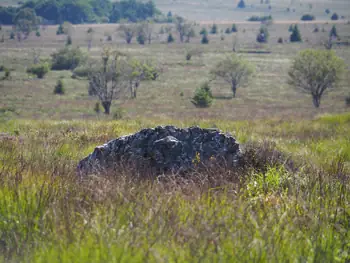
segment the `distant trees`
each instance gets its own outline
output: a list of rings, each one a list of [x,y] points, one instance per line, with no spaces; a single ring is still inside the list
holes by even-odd
[[[181,43],[182,41],[183,43],[186,38],[186,42],[190,42],[190,38],[194,37],[195,33],[194,32],[193,25],[192,23],[185,20],[184,18],[180,17],[176,17],[175,20],[175,26],[180,38]]]
[[[213,79],[219,78],[230,84],[232,92],[234,97],[236,96],[237,88],[246,84],[247,81],[254,71],[251,65],[245,60],[234,54],[221,61],[212,69],[210,73],[213,77]]]
[[[290,42],[301,42],[302,40],[302,39],[299,29],[297,25],[295,25],[292,30],[292,32],[290,36]]]
[[[130,44],[133,38],[137,31],[137,25],[133,24],[121,24],[118,29],[120,36],[125,39],[126,43],[129,44]]]
[[[332,17],[331,15],[331,20],[338,20],[339,18],[339,17],[337,13],[333,13]]]
[[[152,18],[160,14],[160,12],[152,1],[144,2],[133,0],[123,0],[113,3],[109,0],[91,0],[87,1],[83,0],[59,0],[39,0],[41,1],[31,0],[26,2],[17,8],[13,7],[0,7],[0,24],[13,24],[14,17],[20,10],[28,8],[33,10],[37,15],[52,23],[62,24],[65,20],[75,24],[84,23],[111,22],[115,23],[124,19],[133,22],[143,21],[149,18]]]
[[[310,14],[304,14],[301,18],[302,21],[310,21],[315,20],[315,16]]]
[[[13,22],[15,26],[17,33],[17,34],[24,34],[24,40],[28,37],[31,32],[37,30],[40,23],[40,18],[36,15],[34,10],[29,8],[24,8],[19,11],[15,16]],[[19,35],[18,38],[19,42],[21,40],[21,36]]]
[[[237,8],[245,8],[246,6],[244,0],[240,0],[237,5]]]
[[[343,60],[336,56],[336,55],[333,51],[323,50],[316,50],[309,49],[300,52],[298,56],[294,60],[291,68],[289,71],[289,84],[299,89],[304,92],[311,94],[313,103],[317,109],[320,105],[322,97],[327,90],[335,88],[340,79],[341,74],[344,72],[345,64]]]

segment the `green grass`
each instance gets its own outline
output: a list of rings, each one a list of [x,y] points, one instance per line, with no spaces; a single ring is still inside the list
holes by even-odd
[[[0,140],[0,262],[213,262],[346,262],[350,260],[350,238],[349,234],[350,212],[349,180],[350,164],[350,113],[341,115],[323,116],[316,119],[295,122],[267,121],[216,121],[215,126],[234,135],[256,154],[266,151],[261,155],[267,158],[269,149],[279,149],[285,156],[293,161],[294,168],[289,164],[267,161],[264,169],[258,169],[256,165],[239,172],[229,171],[224,169],[203,171],[188,179],[136,180],[132,171],[121,170],[108,177],[94,177],[81,181],[75,177],[75,166],[80,159],[93,150],[95,146],[115,137],[134,132],[142,128],[166,123],[148,119],[109,122],[101,121],[36,121],[14,120],[0,123],[0,130],[5,131]],[[213,127],[214,121],[186,121],[166,120],[181,127],[197,123],[202,127]],[[250,140],[256,146],[248,146]],[[248,155],[252,162],[255,157]]]

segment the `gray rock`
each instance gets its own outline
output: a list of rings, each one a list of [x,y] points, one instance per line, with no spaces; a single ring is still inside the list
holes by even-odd
[[[137,168],[144,167],[150,168],[157,173],[164,173],[168,172],[173,173],[185,172],[194,168],[195,162],[198,166],[198,159],[201,163],[214,162],[223,162],[229,166],[235,166],[237,163],[241,154],[239,145],[231,135],[223,133],[216,129],[202,129],[198,127],[193,127],[185,129],[181,129],[173,126],[159,126],[153,129],[144,129],[134,134],[116,139],[95,148],[94,152],[79,162],[77,169],[79,175],[95,174],[117,169],[121,164],[127,164]]]

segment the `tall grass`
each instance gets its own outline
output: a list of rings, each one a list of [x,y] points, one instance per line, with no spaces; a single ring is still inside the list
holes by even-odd
[[[5,134],[0,135],[0,262],[348,262],[350,258],[350,236],[349,127],[349,113],[344,115],[321,117],[317,120],[292,123],[275,121],[237,122],[216,122],[216,126],[223,130],[232,132],[241,141],[247,142],[253,140],[245,145],[245,165],[241,170],[235,171],[216,167],[199,170],[185,177],[165,176],[152,180],[148,179],[140,180],[134,171],[122,169],[106,177],[92,177],[81,180],[75,177],[75,168],[77,161],[91,151],[94,146],[112,138],[135,131],[143,127],[157,125],[153,120],[126,122],[45,122],[12,121],[0,125]],[[212,121],[204,121],[198,124],[204,127],[214,126]],[[178,123],[180,127],[191,123]]]

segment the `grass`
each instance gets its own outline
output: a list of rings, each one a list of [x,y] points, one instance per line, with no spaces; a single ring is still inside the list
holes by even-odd
[[[267,121],[215,122],[215,126],[236,136],[240,142],[244,142],[245,154],[248,165],[243,171],[232,171],[222,168],[196,172],[187,178],[167,177],[156,180],[139,180],[133,171],[121,170],[112,175],[104,177],[92,177],[87,180],[78,180],[75,175],[75,166],[80,159],[93,150],[94,146],[121,135],[162,123],[149,119],[110,122],[100,121],[37,121],[13,120],[0,124],[4,132],[0,139],[0,262],[214,262],[345,262],[349,260],[350,187],[349,183],[350,161],[350,114],[343,114],[296,122]],[[167,122],[188,127],[195,122],[169,120]],[[214,121],[196,121],[201,127],[213,127]]]
[[[161,25],[155,25],[153,44],[141,46],[134,40],[131,45],[126,45],[116,31],[117,25],[94,25],[94,39],[89,55],[95,58],[99,56],[104,45],[109,45],[135,58],[152,60],[163,69],[158,81],[142,82],[136,99],[121,98],[113,103],[112,112],[118,107],[126,111],[125,117],[131,119],[153,117],[163,119],[181,119],[185,118],[198,119],[224,119],[233,120],[277,118],[313,118],[319,114],[346,112],[345,97],[349,88],[349,76],[346,74],[340,87],[323,97],[320,109],[314,110],[310,96],[299,92],[287,84],[287,74],[291,61],[298,51],[308,48],[323,48],[321,40],[326,39],[332,25],[319,23],[303,24],[299,26],[305,42],[277,44],[278,37],[288,39],[290,34],[288,30],[289,25],[277,22],[269,27],[270,34],[269,43],[265,45],[256,44],[255,38],[260,25],[248,23],[238,24],[238,33],[225,36],[225,40],[220,40],[220,34],[210,36],[210,45],[201,45],[199,33],[190,43],[181,44],[177,35],[177,42],[173,44],[165,44],[166,34],[162,35],[158,34]],[[7,39],[0,47],[0,64],[12,69],[10,80],[0,81],[0,109],[9,108],[15,109],[17,114],[7,113],[3,118],[46,119],[100,119],[105,117],[96,115],[93,109],[98,98],[87,96],[87,80],[71,79],[71,71],[50,71],[43,80],[30,78],[25,69],[33,63],[33,49],[41,50],[41,59],[47,58],[58,49],[64,47],[65,37],[55,35],[57,26],[48,26],[42,33],[40,39],[33,35],[21,43]],[[196,88],[209,78],[208,74],[210,70],[219,60],[232,53],[233,38],[238,38],[237,50],[247,50],[256,52],[240,54],[252,64],[256,72],[248,86],[237,91],[237,99],[227,99],[232,96],[229,86],[219,81],[212,84],[213,94],[216,98],[211,108],[206,110],[195,108],[191,101]],[[75,26],[72,45],[79,46],[87,52],[86,32],[90,25]],[[54,86],[61,77],[65,83],[67,93],[61,97],[53,95]],[[335,50],[340,57],[349,63],[350,49],[346,46],[336,46]],[[346,39],[350,36],[349,25],[342,23],[336,26],[341,39]],[[193,57],[190,61],[186,61],[185,56],[188,49],[198,49],[202,55]],[[103,40],[106,34],[113,34],[113,42],[107,42]],[[219,25],[219,31],[226,28],[232,24]],[[320,32],[311,33],[316,25],[320,28]],[[10,27],[3,27],[6,34],[10,32]],[[260,51],[270,51],[270,54],[259,54]],[[197,26],[195,31],[199,32],[202,26]],[[325,32],[321,30],[324,26]]]

